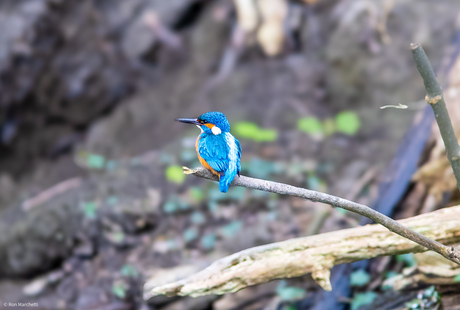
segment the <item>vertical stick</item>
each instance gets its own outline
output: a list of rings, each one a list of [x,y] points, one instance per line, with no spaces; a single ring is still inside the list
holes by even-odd
[[[425,98],[426,102],[430,104],[433,110],[446,150],[446,154],[452,167],[457,182],[457,186],[460,191],[460,147],[453,128],[444,99],[441,87],[438,82],[435,73],[427,56],[421,45],[412,43],[411,46],[412,53],[418,70],[423,80],[427,94]]]

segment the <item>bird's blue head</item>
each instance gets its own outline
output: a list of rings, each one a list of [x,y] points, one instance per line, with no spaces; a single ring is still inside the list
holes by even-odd
[[[202,131],[208,134],[212,134],[217,135],[223,132],[230,132],[230,124],[225,115],[220,112],[213,111],[209,112],[203,114],[196,119],[182,118],[178,118],[175,120],[185,123],[194,124],[198,126]]]

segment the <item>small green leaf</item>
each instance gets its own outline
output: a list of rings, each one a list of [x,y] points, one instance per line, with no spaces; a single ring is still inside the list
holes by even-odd
[[[416,265],[416,262],[414,258],[413,253],[406,253],[408,254],[397,255],[396,259],[397,259],[398,262],[404,262],[408,267],[412,267],[412,266]]]
[[[116,296],[121,299],[124,299],[126,296],[126,283],[125,283],[122,281],[117,281],[113,283],[112,288],[112,293]]]
[[[95,219],[96,217],[96,213],[98,206],[96,202],[84,202],[82,205],[83,211],[86,217],[90,219]]]
[[[397,272],[393,271],[388,271],[390,272],[386,272],[385,277],[385,279],[389,279],[395,277],[399,275]],[[384,290],[388,290],[393,288],[394,283],[391,281],[390,281],[386,284],[385,284],[381,287],[383,291]]]
[[[316,176],[312,174],[310,174],[307,180],[307,187],[312,190],[317,190],[319,189],[321,180]]]
[[[429,288],[425,289],[424,293],[422,294],[426,297],[429,297],[433,296],[433,295],[436,291],[434,286],[430,286]]]
[[[278,131],[274,129],[263,129],[259,128],[257,124],[250,122],[239,122],[233,125],[235,135],[239,136],[239,137],[252,140],[258,142],[268,142],[275,141],[278,136]]]
[[[207,250],[214,248],[216,239],[216,234],[214,233],[208,233],[202,237],[201,242],[202,247]]]
[[[343,112],[337,113],[336,120],[337,131],[350,135],[355,135],[361,126],[361,123],[356,113],[352,111],[347,111]]]
[[[126,265],[123,265],[120,272],[122,276],[131,277],[135,278],[136,277],[138,276],[138,272],[136,268],[133,266],[128,264],[124,264]]]
[[[219,209],[219,205],[214,201],[210,201],[208,204],[208,208],[210,212],[214,213],[215,212]]]
[[[321,123],[317,118],[313,117],[305,117],[307,118],[302,118],[298,120],[297,127],[300,130],[305,132],[309,134],[317,134],[322,133],[322,128]]]
[[[183,236],[186,243],[190,242],[196,239],[198,235],[198,230],[195,228],[190,228],[186,230],[185,229]]]
[[[398,275],[398,273],[394,271],[390,271],[386,273],[385,278],[388,279],[394,277]]]
[[[391,285],[389,284],[385,284],[381,286],[382,291],[391,290],[393,287],[392,283]]]
[[[203,193],[201,189],[197,187],[194,187],[190,189],[190,194],[195,203],[199,203],[203,198]]]
[[[103,168],[105,163],[105,159],[103,156],[94,154],[88,154],[87,159],[87,166],[90,168],[98,169],[102,169]]]
[[[107,201],[107,205],[112,206],[118,204],[118,198],[115,196],[110,196],[109,198],[108,196],[106,203]]]
[[[243,222],[240,220],[236,220],[238,221],[234,221],[227,225],[223,227],[222,228],[221,230],[223,235],[228,238],[232,237],[237,234],[241,230],[243,226]]]
[[[363,286],[368,283],[370,279],[370,275],[364,270],[363,269],[359,269],[351,274],[351,276],[350,280],[351,286],[356,286],[360,287]]]
[[[407,308],[412,309],[420,309],[421,305],[423,304],[423,300],[415,298],[409,302],[408,302],[405,304]]]
[[[304,289],[290,286],[285,287],[280,289],[277,289],[277,293],[281,300],[284,301],[289,301],[291,302],[303,299],[306,295],[306,291]]]
[[[185,178],[185,176],[181,167],[176,165],[171,165],[173,166],[169,166],[166,170],[166,179],[171,182],[178,184],[180,184],[184,182]]]
[[[259,129],[258,133],[257,134],[254,138],[255,141],[260,142],[271,142],[276,140],[278,136],[278,131],[274,129]]]
[[[111,241],[115,243],[120,243],[124,240],[125,236],[123,232],[119,231],[120,232],[114,232],[109,234]]]
[[[234,133],[239,136],[243,138],[252,139],[256,136],[259,131],[259,127],[255,123],[249,122],[239,122],[233,125]]]
[[[205,223],[206,219],[202,212],[198,211],[196,211],[192,213],[190,219],[193,224],[195,224],[199,225]]]
[[[335,211],[336,212],[341,215],[345,215],[348,214],[349,211],[341,208],[336,208]]]
[[[455,276],[453,280],[455,282],[460,282],[460,274],[459,274]]]
[[[184,200],[180,197],[178,197],[177,202],[179,206],[180,209],[183,210],[188,210],[190,208],[190,204],[186,201]]]
[[[178,206],[176,202],[175,202],[171,199],[164,204],[163,209],[165,213],[172,213],[178,210]]]
[[[351,305],[352,310],[356,310],[360,307],[364,305],[368,305],[372,303],[375,299],[377,296],[377,294],[373,292],[367,292],[363,293],[356,293],[353,298]]]
[[[282,289],[288,286],[287,281],[285,280],[280,280],[277,286],[276,291],[278,292]]]

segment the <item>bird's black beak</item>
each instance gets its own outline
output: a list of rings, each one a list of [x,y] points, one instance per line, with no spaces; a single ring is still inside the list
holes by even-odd
[[[196,118],[195,119],[189,118],[176,118],[175,120],[180,122],[185,123],[197,125],[201,125],[200,124]]]

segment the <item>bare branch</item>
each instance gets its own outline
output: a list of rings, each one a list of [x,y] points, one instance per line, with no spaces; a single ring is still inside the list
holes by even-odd
[[[411,46],[412,54],[418,70],[423,79],[427,94],[425,99],[432,107],[446,149],[446,153],[455,175],[457,182],[457,186],[460,191],[460,147],[453,128],[443,96],[442,89],[437,80],[435,73],[427,56],[421,45],[412,43]]]
[[[455,263],[460,264],[460,253],[452,248],[444,245],[410,229],[388,217],[366,206],[344,199],[332,195],[296,187],[281,183],[242,176],[234,179],[232,185],[254,189],[302,198],[317,202],[321,202],[353,212],[369,218],[393,232],[440,254]],[[184,173],[190,174],[207,179],[218,181],[217,177],[213,175],[210,171],[202,167],[192,170],[183,166]]]
[[[380,225],[366,225],[366,226],[343,230],[302,238],[298,238],[248,249],[220,259],[202,271],[183,280],[169,284],[157,287],[147,281],[144,288],[144,298],[147,299],[153,296],[163,294],[170,296],[178,295],[183,296],[187,295],[195,297],[210,294],[222,294],[235,292],[249,286],[267,282],[275,279],[301,276],[310,273],[315,280],[325,289],[331,290],[329,278],[329,270],[335,265],[357,261],[383,255],[393,255],[414,252],[421,252],[426,251],[423,247],[390,232]],[[404,225],[419,233],[423,232],[427,236],[446,244],[452,244],[460,242],[460,205],[399,221],[399,225]]]
[[[275,182],[241,176],[233,181],[232,185],[297,197],[324,203],[356,213],[371,219],[404,238],[394,235],[377,225],[367,226],[304,238],[300,238],[250,249],[240,252],[219,260],[203,271],[184,280],[159,287],[153,287],[146,282],[144,299],[158,294],[199,296],[210,294],[221,294],[237,291],[248,286],[266,282],[274,279],[300,276],[310,272],[317,283],[327,290],[332,290],[329,278],[332,266],[344,263],[348,263],[381,255],[388,255],[411,252],[420,252],[429,249],[460,265],[460,252],[452,246],[446,246],[439,242],[451,244],[460,240],[460,207],[450,208],[402,221],[396,221],[366,206],[345,199],[322,193]],[[457,180],[457,185],[460,190],[460,148],[444,100],[441,88],[427,56],[419,44],[411,44],[412,52],[419,72],[423,79],[427,93],[426,100],[432,107],[446,148],[446,152]],[[216,181],[219,181],[211,172],[203,168],[198,168],[194,170],[184,167],[184,173]]]

